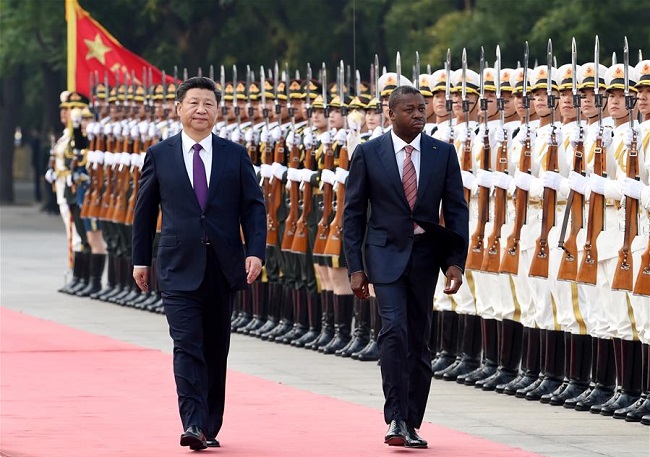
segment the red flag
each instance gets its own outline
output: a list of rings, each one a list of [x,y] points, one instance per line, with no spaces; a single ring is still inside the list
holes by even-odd
[[[110,87],[123,82],[134,83],[141,83],[140,78],[144,70],[151,71],[152,79],[151,84],[159,84],[162,79],[162,72],[148,62],[124,48],[110,33],[90,16],[87,11],[81,8],[76,0],[66,0],[66,10],[68,51],[67,74],[68,90],[77,91],[90,97],[90,79],[92,74],[97,74],[100,80],[104,81],[104,75],[107,73]],[[165,82],[169,83],[175,80],[168,75]],[[120,81],[116,83],[116,74],[119,75]],[[136,75],[133,82],[131,75]]]

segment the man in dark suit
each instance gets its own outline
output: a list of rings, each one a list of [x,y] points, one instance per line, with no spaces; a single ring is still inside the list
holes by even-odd
[[[253,282],[261,271],[266,244],[266,216],[262,193],[257,183],[253,167],[244,147],[213,135],[211,131],[216,121],[218,109],[218,93],[212,80],[202,77],[193,77],[180,84],[176,93],[176,108],[182,124],[182,132],[152,147],[146,152],[133,225],[133,246],[134,278],[143,292],[148,289],[153,240],[160,206],[162,213],[162,230],[159,243],[157,269],[160,289],[172,339],[174,343],[173,359],[180,414],[184,429],[179,443],[194,450],[220,446],[216,437],[222,425],[225,396],[226,368],[230,337],[230,322],[235,292]],[[244,250],[240,233],[244,236],[246,245]]]
[[[439,269],[447,275],[445,293],[454,294],[461,285],[468,243],[468,210],[463,194],[463,188],[457,155],[453,147],[421,133],[425,123],[426,102],[418,90],[410,86],[401,86],[394,90],[389,99],[389,113],[393,128],[390,132],[358,146],[352,156],[346,190],[344,221],[344,242],[352,290],[361,300],[369,297],[368,284],[372,283],[377,297],[382,326],[378,340],[385,403],[384,416],[389,428],[384,440],[388,445],[424,448],[428,443],[416,433],[423,419],[432,376],[428,343],[431,329],[433,297]],[[441,203],[446,229],[438,226]]]

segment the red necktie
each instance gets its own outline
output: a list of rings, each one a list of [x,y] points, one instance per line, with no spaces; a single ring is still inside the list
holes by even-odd
[[[417,177],[415,168],[412,162],[411,157],[414,147],[410,145],[407,145],[403,148],[406,154],[403,164],[403,172],[402,181],[405,195],[411,209],[414,207],[417,195]]]

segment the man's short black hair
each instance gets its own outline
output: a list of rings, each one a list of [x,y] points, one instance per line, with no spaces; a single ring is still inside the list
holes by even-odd
[[[404,95],[421,94],[419,90],[412,86],[408,85],[405,85],[395,88],[390,95],[388,102],[390,110],[394,109]]]
[[[206,89],[214,92],[217,102],[220,100],[220,94],[216,87],[214,81],[209,78],[197,76],[188,79],[182,82],[178,87],[176,93],[176,101],[182,102],[188,90],[196,88],[201,89]]]

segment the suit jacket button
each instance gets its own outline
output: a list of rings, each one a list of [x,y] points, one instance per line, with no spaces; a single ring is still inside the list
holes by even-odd
[[[201,217],[202,221],[203,220],[205,219],[205,215],[202,214]]]

